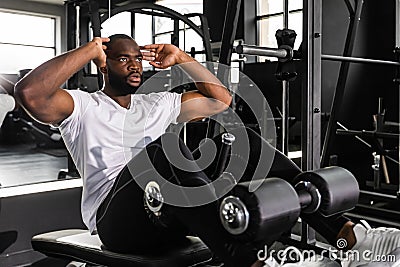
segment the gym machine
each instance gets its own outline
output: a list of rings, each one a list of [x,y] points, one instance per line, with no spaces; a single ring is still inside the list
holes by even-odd
[[[220,202],[218,214],[223,228],[234,238],[242,242],[255,242],[263,245],[274,241],[294,225],[301,213],[311,214],[317,212],[330,216],[352,209],[358,201],[359,190],[357,181],[351,173],[341,167],[331,167],[315,171],[300,173],[291,184],[280,178],[274,177],[266,179],[260,177],[263,181],[256,191],[249,193],[250,181],[239,182]],[[186,244],[169,246],[157,252],[153,251],[146,254],[122,254],[109,251],[103,247],[97,235],[90,235],[88,231],[82,230],[64,230],[35,236],[32,241],[33,248],[49,256],[61,258],[98,265],[113,266],[194,266],[207,266],[211,259],[212,254],[204,244],[196,237],[188,237]],[[144,208],[151,220],[161,227],[172,229],[169,224],[168,205],[165,201],[166,188],[159,185],[155,181],[149,180],[143,193]],[[231,132],[222,136],[223,143],[214,174],[218,180],[230,169],[221,167],[226,163],[232,144],[236,141]],[[240,180],[240,176],[233,179]]]

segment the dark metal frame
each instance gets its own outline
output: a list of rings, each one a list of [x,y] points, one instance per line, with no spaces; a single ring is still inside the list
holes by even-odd
[[[350,65],[350,61],[342,61],[339,72],[339,74],[331,109],[330,116],[325,137],[321,158],[321,166],[325,167],[329,165],[330,153],[332,151],[334,144],[337,126],[337,119],[338,113],[342,103],[347,79],[348,74]],[[355,0],[355,8],[353,8],[349,0],[344,0],[347,6],[350,14],[350,21],[346,38],[343,54],[344,57],[351,57],[353,50],[357,32],[361,16],[363,5],[363,0]]]
[[[231,57],[233,49],[233,44],[235,40],[240,11],[241,5],[242,0],[228,0],[227,7],[225,15],[223,31],[222,35],[221,44],[219,55],[219,64],[231,65]],[[206,138],[213,138],[216,134],[216,123],[214,119],[210,119],[208,123]],[[218,70],[217,76],[220,77],[220,80],[224,80],[225,75],[229,75],[225,71],[220,68]]]
[[[321,157],[321,166],[325,167],[329,165],[330,156],[337,133],[344,134],[355,134],[355,132],[347,129],[343,131],[337,128],[338,123],[337,119],[339,110],[343,100],[350,63],[375,64],[385,65],[391,67],[396,67],[399,71],[400,61],[391,61],[365,58],[351,57],[355,41],[360,19],[363,6],[363,0],[355,0],[355,7],[353,7],[349,0],[345,0],[345,2],[350,14],[350,22],[346,38],[343,56],[333,55],[321,55],[321,60],[340,61],[341,63],[339,74],[329,120]],[[400,42],[400,25],[399,27],[400,19],[399,17],[400,13],[400,5],[399,0],[396,0],[396,49],[398,49]],[[389,134],[385,134],[381,133],[380,137],[384,136],[387,137],[394,137]],[[399,184],[397,195],[400,197],[400,186]],[[360,136],[367,134],[364,131]],[[400,157],[400,150],[399,152],[399,159]],[[400,173],[400,166],[399,168],[399,175]]]
[[[302,116],[301,120],[302,128],[301,140],[302,156],[301,166],[303,171],[318,169],[320,167],[319,160],[320,155],[321,121],[320,111],[321,109],[321,40],[320,35],[322,28],[322,5],[320,0],[303,0],[303,31],[302,54],[302,61],[304,72],[302,79]],[[301,240],[303,244],[315,244],[316,240],[315,235],[315,231],[304,222],[302,224],[302,233]]]
[[[231,57],[233,48],[233,44],[235,39],[239,17],[241,5],[242,0],[228,0],[227,5],[223,30],[221,42],[221,47],[219,55],[219,63],[223,64],[230,65],[231,61]]]
[[[328,166],[330,162],[330,154],[334,145],[336,134],[348,134],[355,135],[357,139],[368,145],[360,136],[373,136],[379,143],[379,138],[398,138],[398,135],[385,133],[380,132],[380,128],[373,132],[369,132],[365,131],[359,132],[349,130],[341,126],[344,130],[338,130],[337,126],[341,124],[337,121],[338,117],[338,112],[342,103],[348,74],[350,63],[375,64],[387,65],[389,67],[396,67],[399,72],[400,64],[397,57],[397,61],[390,61],[352,57],[352,53],[363,6],[363,0],[355,0],[355,5],[353,6],[350,0],[344,0],[350,14],[350,22],[346,38],[343,56],[331,55],[321,55],[322,60],[340,61],[341,63],[339,74],[335,91],[334,99],[332,104],[330,117],[324,142],[321,158],[321,166]],[[370,191],[361,191],[360,203],[357,205],[355,210],[345,215],[355,218],[360,218],[367,219],[378,224],[399,227],[398,218],[399,211],[387,209],[380,207],[372,207],[369,202],[382,202],[395,204],[397,205],[400,198],[400,184],[397,190],[397,196],[393,196],[388,194],[382,194]],[[395,52],[400,45],[400,0],[396,0],[396,45]],[[378,189],[379,177],[374,176],[374,187]],[[368,204],[362,203],[369,200]],[[400,165],[399,167],[399,175],[400,173]]]
[[[282,134],[281,138],[282,140],[282,153],[288,156],[289,148],[289,99],[290,85],[289,81],[285,80],[282,80],[282,126],[281,124]],[[289,0],[284,0],[283,28],[288,30],[289,26]]]
[[[322,16],[322,5],[320,0],[303,0],[303,32],[302,55],[302,61],[304,65],[304,72],[302,82],[302,143],[302,170],[314,170],[320,168],[320,149],[321,127],[321,66],[321,44]]]
[[[400,0],[395,0],[396,2],[395,9],[396,7],[396,13],[395,24],[396,22],[395,31],[396,31],[395,34],[396,37],[395,42],[396,48],[399,52],[400,48]],[[397,192],[397,197],[400,198],[400,164],[399,166],[399,188]],[[399,91],[400,91],[400,81],[397,81],[397,83]],[[398,75],[400,72],[400,68],[398,68],[397,71]],[[399,156],[398,158],[400,162],[400,149],[399,150]],[[399,145],[398,147],[400,148],[400,138],[399,141]],[[400,102],[400,93],[399,95],[399,104]],[[400,109],[399,112],[400,114]],[[399,131],[400,133],[400,128]]]

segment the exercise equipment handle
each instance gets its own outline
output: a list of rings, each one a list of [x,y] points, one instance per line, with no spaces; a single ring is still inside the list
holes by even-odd
[[[241,44],[241,45],[236,46],[236,52],[239,54],[254,55],[261,56],[265,56],[281,58],[287,58],[289,55],[287,50],[282,48],[274,48],[262,47],[250,45],[245,45]]]
[[[224,133],[222,136],[222,144],[219,156],[218,157],[217,165],[215,171],[213,175],[213,180],[217,179],[223,172],[226,166],[227,161],[230,153],[232,144],[235,140],[235,136],[233,134],[229,133]]]

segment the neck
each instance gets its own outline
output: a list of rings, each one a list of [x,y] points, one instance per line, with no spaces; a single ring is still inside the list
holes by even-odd
[[[128,109],[130,107],[131,101],[131,96],[130,94],[124,95],[120,95],[116,94],[111,90],[107,90],[107,86],[106,88],[104,88],[103,92],[111,98],[120,105],[120,106]]]

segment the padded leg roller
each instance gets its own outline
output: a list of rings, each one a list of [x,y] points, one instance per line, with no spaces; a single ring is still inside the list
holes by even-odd
[[[302,207],[304,213],[311,213],[317,210],[321,212],[324,216],[329,216],[347,211],[353,209],[358,202],[359,192],[359,187],[356,178],[346,169],[339,167],[330,167],[308,172],[299,174],[294,180],[296,184],[296,191],[298,191],[300,200]],[[318,194],[320,195],[318,200]]]
[[[232,191],[232,195],[224,198],[220,206],[220,218],[223,225],[226,230],[240,240],[245,241],[271,241],[279,236],[284,232],[292,227],[297,220],[300,214],[300,206],[297,194],[293,187],[287,182],[281,179],[275,178],[265,179],[261,186],[254,193],[248,190],[250,182],[239,183]]]

